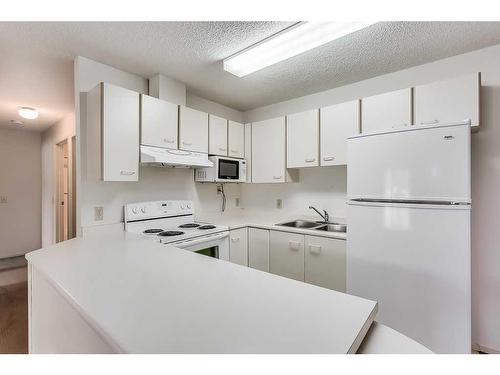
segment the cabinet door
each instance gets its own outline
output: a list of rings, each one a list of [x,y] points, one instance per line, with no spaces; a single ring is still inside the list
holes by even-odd
[[[318,159],[319,155],[319,109],[288,115],[287,116],[287,168],[313,167],[319,165]]]
[[[177,149],[178,137],[178,105],[171,103],[146,95],[141,95],[141,144],[146,145],[173,149]]]
[[[399,127],[408,126],[412,124],[412,88],[399,90],[369,97],[362,99],[361,110],[361,129],[362,133],[371,133]]]
[[[479,126],[480,120],[480,93],[481,77],[479,72],[474,74],[432,83],[415,87],[415,123],[420,125],[457,122],[469,119],[473,128]]]
[[[227,156],[227,120],[223,118],[213,115],[209,115],[209,154],[223,156]]]
[[[240,229],[230,230],[230,254],[229,258],[230,262],[231,262],[245,266],[248,266],[248,257],[247,228],[242,228]]]
[[[244,125],[230,120],[228,122],[228,152],[230,157],[240,158],[244,158],[245,142],[245,132]]]
[[[101,116],[102,148],[102,177],[104,181],[138,181],[139,157],[139,93],[126,89],[105,83],[101,83]]]
[[[281,117],[252,123],[252,182],[257,183],[278,183],[286,181],[285,154],[285,117]]]
[[[297,234],[278,231],[270,231],[270,272],[279,275],[301,281],[304,281],[304,235]]]
[[[179,131],[179,148],[183,150],[208,153],[208,114],[200,111],[189,108],[184,106],[180,106]]]
[[[360,103],[359,99],[354,101],[348,102],[325,107],[320,109],[320,164],[321,166],[342,165],[347,165],[347,139],[348,137],[359,133],[359,123]]]
[[[305,281],[312,284],[336,290],[344,293],[346,289],[346,240],[312,236],[305,236]]]
[[[269,272],[269,230],[253,228],[248,228],[248,266],[252,268],[257,269],[264,271]]]
[[[247,163],[247,178],[246,182],[251,184],[252,180],[252,152],[251,148],[252,136],[252,125],[253,124],[249,123],[244,125],[244,138],[245,136],[244,143],[244,157]]]

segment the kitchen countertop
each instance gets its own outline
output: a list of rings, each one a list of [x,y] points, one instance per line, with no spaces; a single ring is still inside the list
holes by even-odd
[[[301,220],[318,221],[321,219],[317,216],[299,215],[289,214],[280,214],[272,212],[260,211],[256,211],[239,209],[228,212],[206,213],[195,214],[197,221],[210,223],[218,225],[228,226],[230,230],[246,227],[251,227],[265,229],[276,230],[295,233],[347,240],[347,233],[329,232],[311,229],[297,228],[280,226],[276,224],[294,220]],[[345,219],[333,218],[335,222],[345,223]]]
[[[29,264],[43,274],[82,316],[118,351],[129,353],[349,353],[356,352],[371,324],[377,311],[377,303],[368,300],[252,269],[147,240],[139,235],[123,232],[87,236],[70,240],[26,254]]]

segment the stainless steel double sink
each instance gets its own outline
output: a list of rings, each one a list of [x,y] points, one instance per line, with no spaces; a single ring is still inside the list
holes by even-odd
[[[348,227],[344,224],[336,223],[316,222],[314,221],[300,220],[296,220],[292,221],[278,224],[275,225],[303,229],[308,229],[324,231],[331,232],[345,233]]]

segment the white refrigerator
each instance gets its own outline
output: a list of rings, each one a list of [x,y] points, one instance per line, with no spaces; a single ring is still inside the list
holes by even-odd
[[[379,309],[376,320],[391,327],[412,338],[437,353],[471,353],[471,279],[470,224],[471,195],[470,186],[470,126],[468,122],[435,126],[417,126],[373,134],[359,134],[348,139],[348,159],[347,182],[348,202],[347,293],[378,301]]]

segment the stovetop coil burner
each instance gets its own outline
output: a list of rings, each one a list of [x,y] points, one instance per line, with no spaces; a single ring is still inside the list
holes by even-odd
[[[200,224],[192,223],[186,223],[188,224],[183,224],[178,226],[178,228],[196,228],[200,227]]]
[[[171,230],[173,231],[163,231],[157,235],[163,237],[163,236],[167,237],[172,236],[176,236],[184,234],[184,232],[180,231],[175,231]]]
[[[201,225],[203,226],[199,226],[198,229],[203,230],[214,229],[217,227],[213,225]]]
[[[144,230],[144,232],[142,233],[149,234],[155,234],[163,232],[163,229],[162,229],[152,228],[154,229],[150,229]]]

